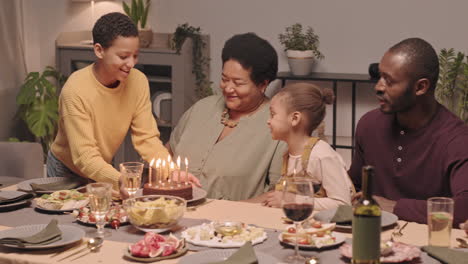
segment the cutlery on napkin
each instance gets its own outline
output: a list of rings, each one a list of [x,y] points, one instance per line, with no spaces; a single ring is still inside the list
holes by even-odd
[[[346,205],[340,205],[337,209],[335,215],[331,218],[330,222],[334,222],[340,224],[351,224],[353,216],[352,206]]]
[[[3,205],[18,202],[20,201],[34,198],[34,195],[30,193],[23,193],[14,197],[8,198],[0,196],[0,205]]]
[[[41,184],[31,183],[30,185],[32,189],[34,192],[41,191],[51,191],[66,190],[73,189],[82,185],[83,185],[83,181],[80,179],[67,178],[62,181],[55,182],[51,183]]]
[[[444,263],[451,264],[464,264],[468,263],[468,252],[461,251],[448,248],[444,247],[428,246],[424,246],[423,245],[422,250],[426,252],[432,257]]]
[[[49,223],[45,228],[37,233],[27,237],[5,237],[0,239],[0,244],[16,245],[20,247],[23,247],[31,245],[45,245],[50,244],[61,239],[62,232],[58,227],[58,222],[55,218],[49,222]]]
[[[228,258],[227,259],[222,261],[209,263],[210,264],[236,264],[240,263],[245,264],[258,264],[258,261],[256,256],[251,242],[249,241],[244,244],[241,248],[235,252]]]

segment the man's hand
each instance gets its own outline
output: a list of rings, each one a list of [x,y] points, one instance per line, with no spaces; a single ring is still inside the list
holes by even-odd
[[[380,196],[373,195],[373,199],[379,204],[382,210],[393,213],[394,208],[396,204],[396,201],[391,200]],[[352,198],[352,204],[354,205],[362,196],[362,192],[357,192]]]
[[[468,236],[468,220],[464,221],[466,222],[460,224],[460,228],[465,231],[465,232]]]

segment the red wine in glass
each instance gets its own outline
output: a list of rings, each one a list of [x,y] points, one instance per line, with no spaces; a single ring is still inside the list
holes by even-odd
[[[282,201],[282,207],[285,215],[290,219],[294,221],[297,236],[300,227],[300,223],[310,217],[314,208],[314,197],[313,184],[311,178],[305,177],[293,177],[284,182]],[[298,263],[302,264],[305,262],[305,258],[298,253],[298,240],[296,236],[294,247],[295,254],[285,258],[285,263]]]
[[[313,204],[304,204],[288,203],[290,204],[286,204],[283,206],[283,210],[286,216],[290,219],[294,221],[299,222],[306,220],[311,214],[314,208]]]

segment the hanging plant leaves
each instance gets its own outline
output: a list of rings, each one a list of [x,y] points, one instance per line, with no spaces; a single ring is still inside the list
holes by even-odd
[[[196,86],[196,96],[200,99],[214,94],[211,87],[212,82],[208,80],[207,76],[204,72],[209,69],[209,58],[206,58],[203,54],[203,50],[207,44],[203,40],[200,27],[195,28],[187,23],[182,24],[177,27],[172,40],[176,50],[179,54],[184,43],[187,38],[191,38],[193,47],[192,50],[192,72],[195,76]]]

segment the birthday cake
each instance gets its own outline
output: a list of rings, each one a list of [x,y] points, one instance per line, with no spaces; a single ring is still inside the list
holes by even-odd
[[[148,183],[144,185],[143,191],[143,195],[168,195],[180,197],[186,200],[190,200],[193,199],[193,194],[192,187],[189,183],[187,186],[186,184],[181,184],[179,185],[175,184],[169,185],[167,184],[163,186],[159,185],[154,185],[150,186]]]

